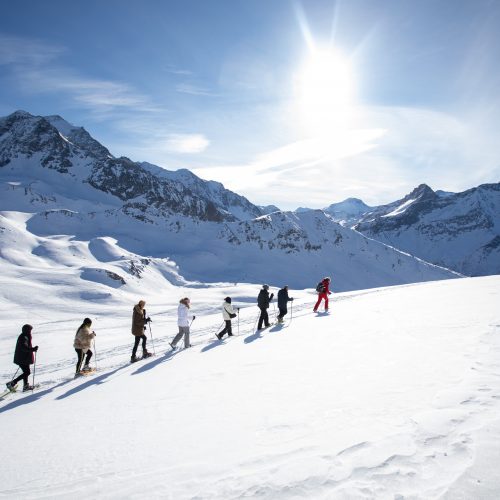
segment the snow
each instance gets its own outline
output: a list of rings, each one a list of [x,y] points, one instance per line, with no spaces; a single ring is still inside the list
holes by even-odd
[[[394,210],[391,212],[387,214],[382,215],[382,217],[391,217],[404,213],[407,208],[413,203],[417,200],[413,199],[409,199],[404,203],[399,206]]]
[[[255,332],[257,284],[194,285],[155,289],[151,280],[142,287],[151,317],[157,356],[130,366],[127,362],[131,351],[130,317],[135,295],[113,290],[113,299],[93,302],[60,294],[19,272],[17,283],[6,283],[15,294],[34,282],[39,289],[21,299],[13,321],[11,302],[2,276],[0,360],[4,382],[12,374],[11,355],[22,322],[34,324],[34,342],[40,346],[36,376],[42,387],[31,395],[15,394],[1,404],[4,449],[8,454],[1,471],[0,496],[11,498],[245,498],[448,498],[498,498],[500,490],[497,476],[500,396],[500,314],[497,310],[500,276],[452,280],[333,294],[330,315],[312,314],[313,290],[293,291],[293,320],[259,333]],[[85,315],[92,317],[97,335],[98,374],[84,379],[72,380],[74,332]],[[170,352],[166,343],[176,334],[176,305],[181,296],[190,295],[197,318],[192,327],[193,349]],[[242,307],[235,337],[220,344],[213,336],[221,322],[220,304],[227,293]],[[82,281],[77,292],[86,292]]]

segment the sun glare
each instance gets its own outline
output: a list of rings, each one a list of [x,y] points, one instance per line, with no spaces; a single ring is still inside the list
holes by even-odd
[[[339,53],[332,49],[314,51],[298,73],[296,81],[296,93],[302,120],[309,134],[318,135],[327,135],[338,130],[345,130],[349,125],[353,110],[353,81],[349,64]]]

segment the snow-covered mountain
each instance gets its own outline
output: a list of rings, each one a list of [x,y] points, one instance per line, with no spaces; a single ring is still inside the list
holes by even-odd
[[[348,198],[341,202],[332,204],[323,209],[326,213],[330,214],[335,221],[346,227],[350,227],[358,222],[361,216],[371,210],[372,207],[368,206],[361,200],[357,198]]]
[[[362,216],[360,221],[355,227],[359,232],[430,262],[453,269],[467,275],[487,275],[500,273],[500,183],[485,184],[461,193],[435,192],[425,184],[419,186],[404,198],[390,204],[377,207]]]
[[[151,165],[133,162],[126,157],[114,158],[107,149],[90,136],[83,128],[72,126],[59,116],[37,117],[21,110],[0,120],[0,164],[4,176],[9,173],[15,175],[29,169],[35,178],[43,175],[40,167],[66,175],[60,181],[77,181],[81,184],[87,184],[99,191],[113,195],[121,201],[124,209],[163,216],[179,214],[209,221],[228,221],[254,217],[262,214],[260,210],[243,197],[224,189],[220,183],[203,181],[186,170],[170,172]]]
[[[139,262],[143,259],[158,272],[164,272],[164,258],[177,264],[176,273],[188,280],[286,283],[295,287],[311,287],[325,274],[333,275],[334,290],[346,290],[456,277],[451,271],[434,266],[342,227],[323,211],[311,211],[300,214],[277,212],[262,217],[261,210],[244,198],[227,190],[220,183],[203,181],[187,170],[170,172],[153,165],[133,162],[126,158],[115,158],[83,129],[71,125],[59,117],[36,117],[24,112],[16,112],[0,121],[0,181],[3,236],[2,241],[4,259],[16,265],[28,254],[37,256],[36,268],[44,262],[60,269],[61,263],[52,258],[54,243],[58,245],[58,258],[81,277],[94,279],[98,285],[109,285],[109,273],[122,278],[115,280],[118,286],[126,286],[131,270],[130,261]],[[84,259],[80,262],[72,258],[75,248]]]

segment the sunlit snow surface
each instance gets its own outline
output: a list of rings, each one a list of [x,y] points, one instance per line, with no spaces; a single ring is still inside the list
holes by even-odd
[[[16,368],[11,362],[16,339],[22,323],[33,323],[34,343],[40,345],[36,377],[41,386],[34,394],[14,394],[0,404],[3,455],[0,498],[165,498],[178,499],[291,498],[360,499],[499,498],[500,488],[498,476],[500,425],[500,276],[462,279],[334,294],[329,315],[312,314],[313,291],[290,291],[296,299],[284,325],[255,333],[257,285],[225,284],[209,286],[187,283],[154,288],[165,281],[152,273],[131,292],[111,287],[108,296],[91,296],[90,281],[81,280],[75,290],[75,279],[40,267],[40,275],[24,275],[20,266],[16,275],[1,276],[0,362],[3,383]],[[131,348],[130,319],[133,303],[144,296],[155,336],[156,357],[132,365],[128,364]],[[84,316],[92,317],[97,335],[98,373],[92,377],[73,380],[74,353],[72,346],[74,334]],[[176,332],[176,302],[184,295],[191,297],[196,318],[192,327],[194,348],[171,353],[167,343]],[[233,304],[241,306],[239,325],[234,321],[235,338],[220,343],[213,337],[222,320],[218,307],[226,295],[233,296]],[[112,241],[97,241],[93,249],[103,262],[114,258]]]

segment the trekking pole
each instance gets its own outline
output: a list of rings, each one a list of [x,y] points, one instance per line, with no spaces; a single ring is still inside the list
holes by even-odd
[[[93,343],[94,350],[95,364],[95,370],[97,371],[98,366],[97,365],[97,354],[95,341],[95,337],[94,336]]]
[[[35,350],[34,352],[34,363],[33,374],[32,391],[33,392],[35,386],[35,382],[36,364],[37,353]]]
[[[12,376],[10,380],[13,381],[16,376],[19,370],[19,365],[14,375]]]
[[[221,329],[225,322],[224,319],[218,328],[217,326],[217,329],[215,331],[215,335],[217,335],[219,330]]]
[[[237,325],[237,332],[239,333],[237,333],[239,337],[240,332],[239,331],[239,315],[240,309],[238,306],[237,310],[238,314]]]
[[[293,316],[293,301],[292,299],[290,306],[290,323],[292,322]]]
[[[255,331],[257,324],[258,321],[261,313],[259,308],[259,312],[256,319],[254,323],[253,331]]]
[[[148,322],[150,334],[151,340],[153,347],[153,351],[156,356],[156,354],[154,340],[152,334],[151,325],[151,321]]]

